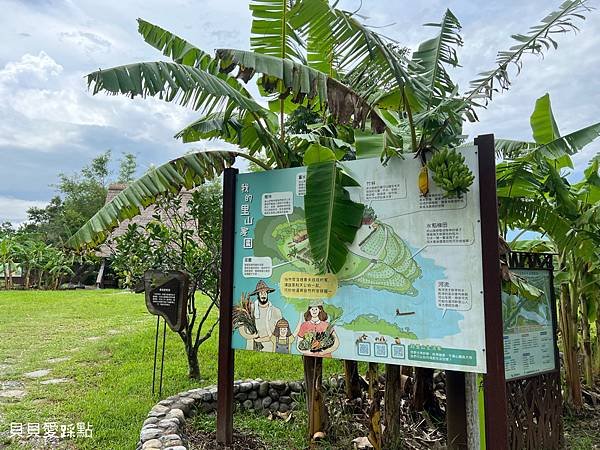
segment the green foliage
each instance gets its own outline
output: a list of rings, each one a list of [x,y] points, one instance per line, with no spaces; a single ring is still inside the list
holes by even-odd
[[[440,23],[431,23],[425,25],[441,29],[440,33],[434,38],[424,41],[412,55],[412,59],[418,64],[423,76],[423,81],[428,86],[429,96],[427,103],[428,108],[433,104],[434,96],[438,98],[442,98],[454,91],[456,87],[449,74],[446,69],[446,64],[455,67],[458,65],[457,47],[462,45],[462,38],[460,35],[461,26],[458,20],[450,10],[447,10],[444,15]]]
[[[156,197],[152,220],[144,226],[130,224],[125,233],[114,240],[114,255],[111,265],[122,281],[124,287],[131,288],[141,286],[144,272],[148,270],[180,270],[189,274],[194,282],[204,286],[211,265],[219,261],[221,232],[222,199],[219,183],[214,183],[201,186],[190,194],[190,198],[167,192]],[[209,298],[216,298],[218,290],[213,280]]]
[[[336,273],[344,266],[348,252],[347,245],[352,243],[357,230],[361,227],[364,206],[351,200],[348,193],[344,188],[348,186],[353,186],[357,184],[333,161],[308,165],[307,174],[307,189],[305,200],[306,223],[313,260],[321,272],[329,271]]]
[[[555,39],[557,34],[578,31],[576,20],[583,20],[585,12],[591,11],[584,0],[565,0],[557,11],[552,12],[542,19],[541,24],[531,27],[527,34],[517,34],[510,36],[518,43],[506,51],[499,51],[496,60],[497,68],[479,74],[479,77],[470,83],[470,89],[467,93],[467,100],[482,100],[486,102],[492,99],[495,92],[509,88],[511,83],[509,71],[509,66],[513,65],[518,73],[521,69],[523,56],[528,53],[536,55],[543,55],[543,51],[559,47]]]
[[[223,152],[202,152],[189,154],[152,169],[117,195],[113,200],[99,211],[80,229],[69,240],[66,244],[75,248],[93,247],[103,242],[111,231],[123,220],[134,217],[144,208],[155,202],[159,195],[178,192],[183,187],[190,189],[212,180],[219,176],[225,168],[233,163],[233,158],[231,154]]]
[[[336,157],[335,153],[330,149],[319,144],[310,144],[304,155],[304,165],[310,165],[328,161],[335,161]]]
[[[524,143],[521,147],[513,141],[502,142],[502,153],[513,158],[498,165],[497,169],[498,195],[500,203],[499,213],[502,228],[505,235],[509,228],[522,230],[519,236],[526,230],[542,233],[543,240],[520,242],[516,240],[510,244],[512,248],[552,252],[556,254],[555,279],[560,295],[561,330],[566,360],[574,362],[566,365],[566,377],[569,385],[567,401],[578,407],[578,390],[580,373],[577,353],[579,324],[585,337],[586,323],[596,319],[598,308],[598,268],[600,264],[600,215],[596,214],[598,204],[589,200],[596,198],[600,178],[597,158],[592,159],[580,182],[572,184],[568,181],[566,168],[573,166],[570,156],[598,137],[599,123],[561,137],[552,113],[548,94],[537,100],[530,122],[536,143]],[[591,356],[589,351],[584,351],[586,383],[591,383]],[[516,288],[523,289],[511,279]]]
[[[108,185],[111,177],[111,152],[107,151],[97,156],[78,173],[68,174],[63,173],[59,174],[59,180],[55,187],[59,193],[44,208],[33,207],[28,210],[28,220],[21,228],[23,232],[36,235],[46,243],[61,246],[80,228],[103,207],[106,199]],[[131,154],[125,154],[119,163],[119,181],[126,181],[125,178],[131,178],[136,168],[135,156]]]
[[[584,180],[572,186],[560,170],[566,167],[572,167],[570,155],[579,150],[600,135],[600,124],[590,126],[561,137],[556,135],[558,128],[553,117],[548,94],[537,100],[531,120],[532,132],[540,144],[524,146],[519,150],[512,152],[514,159],[502,162],[497,167],[498,196],[500,200],[499,214],[505,230],[509,227],[542,232],[550,238],[561,255],[572,254],[589,262],[597,259],[595,249],[599,242],[598,235],[592,231],[598,229],[598,220],[594,217],[592,205],[588,203],[589,194],[597,192],[595,188],[598,166],[593,160]],[[545,151],[552,145],[552,152]]]
[[[534,110],[531,116],[530,121],[534,139],[537,144],[547,144],[560,137],[560,133],[552,112],[549,94],[547,92],[545,95],[537,99]]]
[[[468,93],[461,96],[447,69],[458,66],[457,48],[462,44],[459,20],[448,9],[439,23],[430,24],[440,31],[421,44],[410,61],[406,57],[407,49],[364,24],[357,13],[338,9],[326,0],[252,0],[250,7],[252,12],[251,51],[219,49],[214,59],[185,40],[155,25],[139,20],[139,30],[145,40],[175,62],[138,63],[95,72],[88,76],[88,83],[94,94],[100,91],[131,96],[155,96],[170,102],[174,101],[201,112],[202,116],[176,135],[187,142],[218,138],[242,148],[234,155],[243,155],[263,169],[292,167],[331,158],[331,151],[339,161],[365,155],[379,155],[383,163],[408,151],[416,152],[425,164],[427,152],[458,146],[463,141],[462,126],[464,119],[476,120],[474,101],[481,98],[490,99],[498,82],[503,89],[509,86],[507,65],[513,63],[520,66],[524,53],[542,54],[544,49],[556,45],[552,33],[573,30],[587,8],[582,0],[567,1],[529,34],[513,36],[520,45],[499,55],[497,68],[476,81]],[[117,223],[138,213],[140,204],[152,200],[155,193],[137,193],[125,202],[122,197],[104,210],[73,239],[72,245],[98,244]],[[331,264],[330,255],[345,255],[344,242],[353,240],[355,228],[341,241],[322,235],[329,230],[310,227],[311,243],[324,241],[328,244],[317,250],[325,265]],[[268,97],[269,109],[265,108],[245,90],[239,80],[247,83],[258,73],[259,94]],[[291,124],[305,122],[307,127],[286,137],[285,114],[291,117]],[[179,189],[186,181],[172,175],[163,191]],[[308,107],[321,117],[312,127],[302,119]],[[327,214],[331,217],[340,197],[333,196]],[[307,198],[319,197],[322,193],[310,192],[317,184],[308,185]],[[316,209],[307,208],[307,218],[316,222]],[[368,125],[376,133],[371,136],[362,133]],[[339,188],[345,192],[343,185],[325,192],[326,196]],[[175,170],[186,170],[182,165],[172,164]],[[266,156],[266,161],[253,156],[262,153]],[[458,194],[464,187],[451,186]],[[236,67],[239,71],[235,77],[229,75]]]
[[[104,204],[107,191],[107,181],[110,173],[109,166],[111,154],[108,150],[94,159],[78,173],[69,175],[63,173],[59,175],[59,181],[56,185],[59,195],[51,199],[50,203],[44,208],[33,207],[28,210],[28,223],[25,228],[29,233],[39,233],[46,242],[61,244],[72,234],[91,218]]]
[[[193,191],[190,196],[169,192],[162,193],[156,197],[152,220],[144,226],[130,225],[125,234],[115,239],[115,250],[112,266],[119,276],[124,287],[141,289],[143,285],[143,275],[146,270],[182,271],[189,275],[191,282],[188,294],[188,319],[184,330],[178,332],[186,350],[190,377],[199,378],[198,347],[211,336],[215,324],[203,332],[208,315],[213,307],[218,303],[220,294],[220,271],[222,200],[221,186],[217,183],[202,185]],[[195,300],[196,291],[200,291],[212,302],[199,318]]]
[[[377,112],[365,99],[351,88],[338,80],[301,63],[292,60],[240,50],[230,49],[218,49],[216,56],[220,61],[221,70],[227,73],[231,71],[236,67],[240,68],[239,77],[246,81],[250,80],[256,72],[263,75],[259,81],[261,88],[268,94],[279,94],[280,98],[284,98],[288,95],[292,95],[292,102],[301,105],[307,98],[309,106],[314,102],[320,106],[326,104],[329,112],[337,122],[343,124],[352,123],[354,127],[364,127],[367,119],[371,121],[372,128],[377,132],[382,132],[384,128],[382,121]]]
[[[114,251],[114,255],[110,263],[111,267],[114,271],[118,278],[122,287],[131,289],[142,284],[144,272],[153,266],[153,251],[149,238],[137,224],[131,222],[128,226],[126,231],[114,241],[113,245]]]
[[[124,153],[120,161],[119,175],[117,181],[120,183],[128,183],[132,182],[135,178],[135,174],[137,167],[137,163],[136,156],[131,153]]]
[[[104,90],[112,94],[121,94],[133,97],[138,96],[156,96],[168,102],[176,101],[183,106],[188,106],[195,110],[208,113],[221,106],[230,113],[234,110],[253,113],[262,116],[266,115],[266,110],[252,99],[246,96],[235,79],[228,77],[220,77],[199,68],[176,63],[159,61],[153,62],[136,63],[105,70],[100,70],[87,75],[88,85],[94,94]]]
[[[286,119],[285,123],[286,133],[289,134],[301,134],[309,132],[311,126],[322,122],[322,120],[318,113],[311,109],[304,106],[299,106],[291,112]]]
[[[253,18],[251,30],[252,34],[250,40],[251,48],[257,53],[274,56],[281,58],[302,59],[301,53],[302,41],[290,24],[288,18],[289,12],[293,1],[289,0],[251,0],[250,4],[250,8]]]

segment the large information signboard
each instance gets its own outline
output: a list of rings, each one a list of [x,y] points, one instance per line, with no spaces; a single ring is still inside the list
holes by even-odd
[[[431,191],[427,196],[420,195],[417,179],[421,163],[415,158],[395,159],[383,167],[377,158],[344,163],[344,167],[362,186],[349,188],[352,198],[367,205],[362,223],[344,266],[338,274],[318,275],[311,259],[304,215],[306,167],[257,173],[241,174],[236,177],[235,228],[233,270],[233,348],[439,368],[473,372],[486,372],[479,186],[477,147],[466,147],[461,150],[476,178],[470,192],[461,198],[446,198],[441,190],[430,181]]]
[[[542,298],[535,300],[531,300],[515,295],[502,294],[502,300],[504,340],[505,378],[509,380],[555,370],[556,366],[555,357],[555,335],[553,326],[552,307],[552,282],[551,271],[534,269],[513,269],[513,272],[543,292]]]

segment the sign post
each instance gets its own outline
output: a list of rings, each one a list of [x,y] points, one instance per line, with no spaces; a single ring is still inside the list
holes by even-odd
[[[485,428],[486,442],[495,443],[493,448],[502,449],[508,449],[508,440],[506,386],[504,371],[504,361],[502,315],[501,285],[499,243],[495,164],[494,136],[490,134],[478,136],[475,140],[478,150],[478,155],[480,178],[480,196],[484,301],[485,307],[485,332],[487,372],[484,376]]]
[[[146,306],[150,313],[164,318],[166,322],[173,331],[178,332],[185,328],[187,321],[187,317],[186,313],[189,282],[189,276],[183,272],[177,271],[163,271],[149,270],[144,273],[144,282]]]
[[[159,396],[162,396],[164,360],[167,323],[173,331],[179,332],[185,328],[187,321],[186,309],[189,284],[189,276],[183,272],[175,271],[165,271],[149,270],[144,273],[144,282],[146,306],[150,313],[157,316],[157,320],[155,338],[152,389],[153,396],[155,391],[156,372],[160,318],[164,318],[163,330],[159,390]]]
[[[232,345],[233,269],[234,247],[234,232],[235,190],[237,169],[229,168],[224,170],[223,185],[223,215],[222,238],[221,284],[219,336],[218,373],[217,424],[217,443],[227,446],[231,445],[233,438],[233,393],[234,371],[234,353]]]

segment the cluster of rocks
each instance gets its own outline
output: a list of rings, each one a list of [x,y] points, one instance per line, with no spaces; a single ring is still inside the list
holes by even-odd
[[[272,412],[286,412],[295,408],[296,404],[295,397],[303,391],[303,387],[302,383],[298,382],[272,381],[253,380],[249,381],[244,381],[234,386],[234,398],[241,408],[245,410],[264,411],[265,413]]]
[[[157,403],[149,412],[141,430],[137,450],[187,450],[188,444],[184,431],[186,420],[199,412],[206,413],[215,412],[217,405],[217,389],[214,385],[209,387],[193,389],[167,398]],[[268,381],[257,380],[242,380],[234,382],[234,403],[243,410],[262,412],[266,414],[277,412],[286,412],[296,408],[296,400],[304,390],[302,382]]]

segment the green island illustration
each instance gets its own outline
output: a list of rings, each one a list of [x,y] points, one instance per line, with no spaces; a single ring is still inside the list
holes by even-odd
[[[413,258],[410,249],[390,226],[378,220],[372,210],[368,207],[363,220],[363,227],[368,227],[368,233],[358,244],[360,254],[351,249],[345,264],[337,275],[340,285],[353,285],[370,289],[384,290],[404,295],[415,296],[419,294],[412,284],[422,275],[421,269]],[[264,237],[255,241],[254,256],[270,256],[273,262],[273,278],[278,280],[285,271],[295,270],[308,273],[316,273],[311,256],[303,210],[295,207],[293,213],[287,216],[264,217],[257,222],[255,235]]]
[[[344,310],[340,307],[324,301],[324,308],[329,316],[329,321],[347,330],[363,333],[371,332],[402,339],[418,339],[418,336],[407,327],[403,328],[395,324],[382,319],[374,314],[362,314],[358,316],[350,322],[337,322],[343,316]],[[289,298],[285,298],[286,303],[292,306],[298,313],[304,313],[310,300],[306,299]]]
[[[348,330],[362,332],[375,332],[384,335],[407,339],[418,339],[417,335],[411,331],[408,327],[402,328],[397,325],[384,320],[373,314],[365,314],[357,316],[354,320],[339,325]]]

